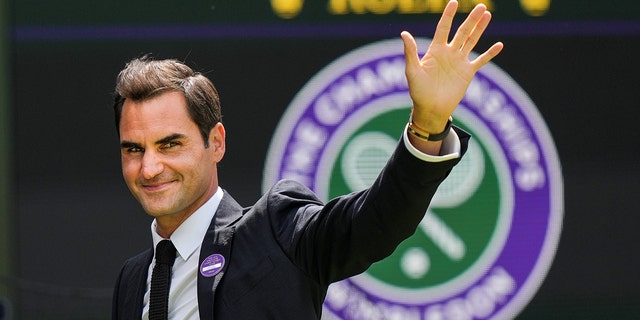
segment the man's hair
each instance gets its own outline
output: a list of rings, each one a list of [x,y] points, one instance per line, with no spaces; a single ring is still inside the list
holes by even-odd
[[[123,105],[126,99],[138,102],[148,100],[164,93],[174,91],[183,93],[186,99],[188,113],[198,127],[204,141],[205,147],[208,147],[209,132],[216,124],[222,120],[221,108],[218,93],[212,82],[202,74],[195,72],[189,67],[183,63],[173,59],[163,60],[154,60],[147,55],[130,61],[119,74],[116,81],[114,106],[116,128],[119,134],[120,121]]]

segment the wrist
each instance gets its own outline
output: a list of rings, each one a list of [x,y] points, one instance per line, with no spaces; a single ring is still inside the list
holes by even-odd
[[[440,129],[431,131],[427,129],[422,127],[414,122],[413,119],[410,120],[407,129],[408,133],[413,136],[421,140],[426,141],[440,141],[444,139],[448,134],[451,128],[452,124],[452,117],[449,117],[444,126],[438,126],[443,129]]]

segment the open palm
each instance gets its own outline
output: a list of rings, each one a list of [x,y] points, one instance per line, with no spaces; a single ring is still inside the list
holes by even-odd
[[[457,9],[457,1],[449,1],[438,24],[432,41],[426,54],[420,59],[418,55],[416,42],[412,35],[405,31],[401,34],[404,44],[406,63],[406,76],[408,81],[410,94],[414,104],[412,115],[413,122],[430,132],[439,132],[455,109],[465,93],[475,73],[502,50],[504,44],[497,42],[482,54],[472,61],[469,60],[469,55],[475,46],[491,20],[491,14],[482,3],[477,5],[458,29],[452,40],[448,41],[453,19]]]

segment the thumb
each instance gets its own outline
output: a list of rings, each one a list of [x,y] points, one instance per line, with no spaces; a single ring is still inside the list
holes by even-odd
[[[417,45],[415,39],[408,31],[404,31],[400,34],[404,44],[404,53],[406,62],[407,70],[411,66],[415,66],[419,64],[419,59],[417,49]]]

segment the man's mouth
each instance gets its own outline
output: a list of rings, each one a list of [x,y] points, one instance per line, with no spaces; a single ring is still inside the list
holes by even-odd
[[[150,193],[163,191],[171,186],[174,182],[175,181],[166,181],[164,182],[143,183],[142,185],[142,189],[146,192],[152,192]]]

